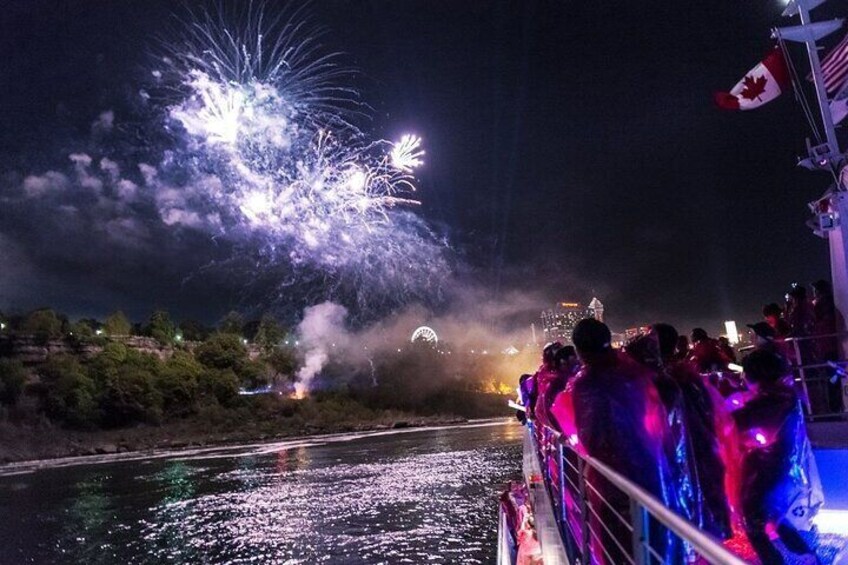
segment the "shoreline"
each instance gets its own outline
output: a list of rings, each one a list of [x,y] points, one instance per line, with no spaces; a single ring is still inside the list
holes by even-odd
[[[303,431],[299,433],[283,433],[269,437],[265,435],[239,434],[239,438],[214,436],[199,440],[174,442],[166,440],[143,446],[132,446],[124,443],[116,450],[111,449],[112,445],[92,442],[85,451],[56,449],[55,455],[35,458],[8,458],[7,454],[0,453],[0,477],[30,473],[43,469],[150,459],[179,458],[208,458],[233,456],[240,450],[250,454],[257,454],[296,447],[307,447],[384,435],[410,433],[459,427],[496,425],[508,423],[512,418],[506,417],[474,419],[450,416],[418,416],[397,421],[390,425],[383,423],[329,426],[327,430]],[[88,432],[93,436],[103,436],[109,432]],[[74,436],[78,437],[87,432],[73,432]]]

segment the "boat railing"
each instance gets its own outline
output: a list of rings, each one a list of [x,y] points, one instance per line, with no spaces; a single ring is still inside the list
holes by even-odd
[[[534,429],[534,423],[528,425],[529,439],[536,449],[568,559],[562,562],[586,564],[599,563],[624,563],[637,565],[673,562],[701,562],[736,565],[745,563],[714,538],[671,510],[660,500],[595,458],[577,452],[568,440],[549,428]],[[540,451],[537,437],[544,435]]]
[[[840,419],[848,419],[848,361],[844,352],[848,351],[848,331],[828,334],[793,337],[775,340],[778,347],[782,347],[786,356],[792,367],[794,379],[800,390],[804,405],[806,418],[810,421]],[[755,348],[752,346],[739,349],[740,353],[746,353]]]

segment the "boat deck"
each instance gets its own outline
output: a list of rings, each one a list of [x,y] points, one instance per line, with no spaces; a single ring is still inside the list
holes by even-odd
[[[824,564],[848,565],[848,475],[845,471],[848,466],[848,422],[817,422],[809,425],[809,432],[814,444],[825,493],[826,503],[816,520],[819,532],[802,532],[811,547],[815,548],[819,561]],[[536,531],[545,565],[580,563],[580,551],[568,553],[556,516],[557,501],[552,499],[550,486],[545,483],[546,475],[542,469],[532,430],[528,429],[524,442],[523,455],[523,474],[534,510]],[[672,519],[678,523],[673,529],[683,542],[699,549],[699,553],[705,563],[725,563],[737,556],[736,562],[759,563],[743,532],[739,532],[736,537],[722,544],[710,539],[695,539],[704,537],[678,517]],[[787,565],[806,563],[803,559],[788,552],[777,541],[777,546],[784,555]],[[643,556],[631,555],[632,563],[657,563],[657,559],[645,552]],[[512,560],[499,558],[499,564],[510,564]],[[588,465],[600,466],[599,462],[586,460]],[[650,505],[646,500],[633,500],[637,503]],[[634,492],[638,499],[647,493]],[[652,514],[664,509],[651,509]]]

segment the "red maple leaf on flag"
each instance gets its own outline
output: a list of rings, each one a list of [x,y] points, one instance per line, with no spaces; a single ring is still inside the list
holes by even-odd
[[[740,95],[742,98],[753,101],[755,99],[765,92],[765,87],[768,81],[766,77],[762,75],[756,79],[748,75],[743,80],[744,87]]]

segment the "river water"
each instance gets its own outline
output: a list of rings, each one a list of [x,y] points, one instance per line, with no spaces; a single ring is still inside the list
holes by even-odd
[[[497,497],[505,482],[520,475],[522,429],[517,423],[501,421],[455,427],[332,436],[287,442],[119,459],[105,457],[95,462],[66,461],[42,466],[0,467],[0,563],[458,563],[493,563],[497,529]]]

